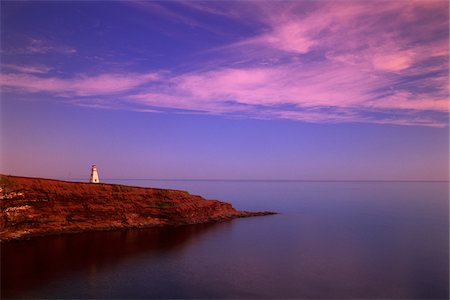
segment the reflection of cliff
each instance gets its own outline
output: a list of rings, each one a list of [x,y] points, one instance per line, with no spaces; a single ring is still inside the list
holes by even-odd
[[[44,286],[54,279],[77,271],[81,272],[98,271],[105,267],[142,253],[148,254],[160,251],[178,251],[192,240],[209,230],[213,230],[222,225],[206,224],[187,226],[150,228],[141,230],[132,230],[101,232],[91,232],[72,235],[54,236],[23,242],[1,243],[1,284],[2,298],[20,297],[37,286]]]
[[[137,228],[168,225],[183,225],[222,221],[234,218],[268,214],[262,213],[239,212],[228,203],[203,198],[183,191],[134,187],[122,185],[79,183],[54,180],[0,175],[0,182],[2,197],[0,215],[1,237],[2,241],[50,234],[100,230],[110,230],[122,228]]]

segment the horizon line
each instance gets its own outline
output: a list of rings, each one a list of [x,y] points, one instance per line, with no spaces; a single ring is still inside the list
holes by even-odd
[[[450,179],[429,180],[427,179],[206,179],[192,178],[188,179],[176,178],[102,178],[101,183],[105,181],[112,180],[118,180],[129,181],[138,180],[161,181],[202,181],[217,182],[221,181],[226,182],[445,182],[450,183]],[[85,177],[81,178],[71,177],[42,177],[18,175],[8,174],[0,172],[0,175],[7,176],[25,177],[45,179],[59,180],[68,181],[78,181],[80,182],[89,181],[89,179]]]
[[[105,178],[101,181],[110,180],[123,180],[127,181],[138,180],[164,181],[211,181],[246,182],[450,182],[450,179],[446,180],[433,180],[419,179],[415,180],[399,179],[395,179],[391,180],[387,179],[370,179],[366,180],[356,179],[189,179],[171,178],[167,179],[157,178]],[[85,180],[85,178],[65,178],[71,180]]]
[[[183,178],[101,178],[101,181],[114,180],[122,180],[126,181],[139,180],[162,181],[221,181],[238,182],[236,181],[245,182],[311,182],[450,182],[450,178],[448,179],[439,179],[435,180],[423,179],[222,179],[188,178],[189,179]],[[89,181],[89,178],[83,177],[51,177],[47,177],[24,175],[19,175],[11,174],[0,172],[0,175],[7,176],[25,177],[47,179],[59,180],[74,181]]]

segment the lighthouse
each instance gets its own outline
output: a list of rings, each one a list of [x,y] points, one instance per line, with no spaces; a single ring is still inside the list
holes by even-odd
[[[90,182],[91,183],[99,183],[99,179],[96,165],[92,165],[91,169]]]

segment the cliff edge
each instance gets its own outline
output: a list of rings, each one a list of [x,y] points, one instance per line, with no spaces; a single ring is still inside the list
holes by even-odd
[[[100,230],[107,230],[193,224],[224,221],[235,218],[274,214],[269,212],[242,212],[235,209],[228,203],[215,200],[208,200],[184,191],[152,188],[146,188],[113,184],[97,184],[61,181],[57,180],[0,175],[0,236],[2,241],[25,239],[32,237],[53,234]]]

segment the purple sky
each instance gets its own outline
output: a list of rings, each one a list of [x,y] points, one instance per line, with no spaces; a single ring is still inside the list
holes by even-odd
[[[1,173],[61,178],[88,178],[91,163],[97,163],[101,178],[280,179],[449,180],[449,1],[421,1],[168,1],[162,2],[114,1],[43,2],[1,1]]]

